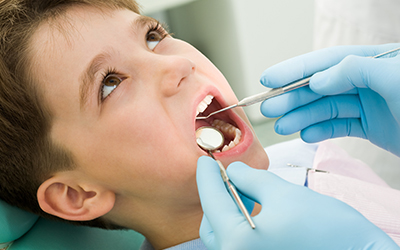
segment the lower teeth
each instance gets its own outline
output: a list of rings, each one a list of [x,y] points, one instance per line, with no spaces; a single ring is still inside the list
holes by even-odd
[[[232,125],[221,120],[215,119],[212,124],[212,126],[220,130],[224,135],[230,137],[228,138],[233,138],[230,142],[229,144],[224,146],[221,151],[223,152],[228,150],[234,147],[240,142],[241,136],[241,132],[239,129]]]

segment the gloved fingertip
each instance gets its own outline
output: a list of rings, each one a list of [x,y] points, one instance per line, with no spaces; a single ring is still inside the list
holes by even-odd
[[[281,78],[279,73],[278,75],[276,68],[272,67],[265,70],[262,74],[260,78],[260,83],[265,86],[271,88],[275,88],[280,87],[284,84]]]
[[[298,116],[297,116],[292,112],[280,118],[276,121],[274,126],[275,132],[281,135],[290,135],[300,131],[301,127],[299,127],[300,121],[298,120]]]
[[[268,82],[267,78],[268,79],[266,75],[266,69],[262,74],[260,78],[260,83],[265,86],[267,86]]]
[[[230,164],[227,169],[228,175],[234,175],[239,174],[241,176],[246,174],[244,173],[252,169],[251,167],[244,163],[239,161],[237,161]]]
[[[204,236],[206,237],[208,234],[212,229],[212,228],[205,214],[203,214],[203,215],[199,231],[201,237]]]
[[[280,131],[279,124],[275,123],[274,127],[274,131],[279,134]]]
[[[276,110],[272,109],[273,106],[274,108],[274,104],[271,104],[271,100],[267,100],[263,102],[262,102],[260,106],[260,111],[262,114],[264,116],[268,118],[275,118],[281,116],[277,114],[276,115]]]
[[[198,158],[197,164],[197,168],[196,172],[197,178],[201,178],[201,176],[203,176],[208,175],[208,174],[213,172],[214,171],[219,171],[219,168],[217,162],[210,157],[206,156],[202,156]]]
[[[233,168],[249,168],[249,167],[248,165],[244,163],[239,161],[236,161],[232,163],[228,166],[231,166]]]
[[[204,155],[203,155],[199,157],[199,161],[201,158],[203,160],[208,159],[212,158],[211,157]]]
[[[213,249],[214,241],[214,237],[213,230],[205,214],[204,214],[202,219],[199,231],[199,234],[202,241],[206,246],[209,249]]]
[[[322,95],[326,94],[324,90],[325,90],[326,82],[327,79],[323,72],[319,72],[315,74],[314,74],[310,80],[309,85],[310,89],[314,92]]]
[[[260,111],[263,116],[268,117],[268,113],[266,111],[266,106],[263,101],[260,106]]]
[[[208,164],[214,161],[215,162],[211,157],[207,156],[201,156],[198,158],[197,165],[199,165]]]
[[[300,136],[303,141],[307,143],[316,143],[330,138],[332,133],[330,127],[324,126],[311,126],[309,127],[304,129],[300,132]]]
[[[227,172],[231,179],[242,179],[244,175],[245,176],[255,176],[259,175],[260,171],[264,171],[263,170],[257,169],[250,166],[242,162],[238,161],[237,161],[230,164],[227,169]]]
[[[274,128],[275,132],[278,134],[282,135],[286,135],[284,132],[283,126],[280,124],[279,120],[275,123]]]

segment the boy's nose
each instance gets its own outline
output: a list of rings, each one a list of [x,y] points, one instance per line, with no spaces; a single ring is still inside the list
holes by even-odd
[[[157,70],[160,76],[160,80],[157,82],[160,84],[160,88],[165,96],[171,96],[177,93],[181,89],[182,85],[187,78],[195,72],[195,66],[194,62],[187,58],[179,56],[165,56],[161,61],[159,65],[159,69]]]

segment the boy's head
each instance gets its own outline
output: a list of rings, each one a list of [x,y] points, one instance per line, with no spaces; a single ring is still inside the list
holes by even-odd
[[[75,4],[76,0],[68,5],[64,4],[38,19],[30,32],[25,44],[14,52],[23,63],[3,66],[10,71],[9,90],[15,97],[9,103],[22,102],[17,114],[23,125],[15,125],[18,130],[12,135],[22,137],[9,142],[1,142],[1,149],[18,145],[1,157],[18,158],[1,169],[4,180],[13,168],[19,168],[21,172],[13,172],[13,178],[5,184],[10,191],[2,191],[2,198],[24,207],[23,201],[14,201],[15,179],[33,184],[18,187],[21,191],[29,187],[29,207],[37,206],[36,195],[42,209],[48,213],[71,221],[88,221],[102,216],[112,224],[151,234],[148,223],[155,221],[161,225],[187,223],[192,217],[201,218],[195,178],[197,158],[207,154],[196,145],[195,129],[210,124],[215,118],[224,121],[221,128],[227,138],[228,150],[214,155],[226,165],[238,159],[256,168],[268,168],[268,158],[256,138],[242,109],[228,111],[204,121],[195,121],[198,109],[202,112],[206,95],[214,95],[214,100],[204,112],[205,114],[238,101],[226,80],[210,61],[189,44],[171,37],[155,20],[139,15],[136,9],[123,1],[85,1],[81,4]],[[241,130],[241,136],[238,144],[229,142],[236,136],[234,126]],[[14,93],[13,84],[22,90],[23,99]],[[12,122],[14,111],[10,109],[6,123]],[[31,131],[30,125],[37,119],[36,130]],[[3,54],[1,63],[7,62]],[[2,79],[1,86],[8,84]]]
[[[48,216],[39,207],[36,196],[37,189],[43,181],[50,177],[54,172],[67,170],[75,167],[73,157],[68,150],[61,145],[57,145],[51,138],[50,131],[53,117],[49,108],[43,100],[43,91],[38,89],[37,84],[38,79],[33,76],[35,62],[31,56],[32,52],[32,35],[36,32],[37,28],[45,23],[52,25],[54,29],[62,28],[62,21],[65,17],[65,13],[70,6],[79,4],[83,6],[88,5],[109,9],[124,8],[139,13],[138,6],[134,1],[126,0],[99,0],[95,1],[77,0],[6,0],[0,2],[0,130],[0,198],[14,205],[41,215]],[[108,227],[100,219],[86,224],[103,227]]]

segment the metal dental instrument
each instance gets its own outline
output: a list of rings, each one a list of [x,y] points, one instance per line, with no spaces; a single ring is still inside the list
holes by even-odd
[[[329,171],[318,169],[314,168],[304,167],[288,163],[287,165],[294,168],[305,168],[307,171],[307,175],[309,170],[310,171],[325,173],[329,173]]]
[[[240,210],[250,225],[252,229],[255,229],[255,225],[250,216],[237,191],[235,187],[229,178],[224,167],[220,161],[216,159],[212,153],[212,150],[216,150],[222,146],[224,142],[224,136],[220,131],[213,127],[202,127],[196,130],[196,140],[198,145],[205,150],[207,150],[211,157],[217,162],[220,169],[221,176],[224,182],[227,189]]]
[[[219,148],[223,145],[225,139],[224,138],[223,134],[217,129],[213,127],[209,126],[205,126],[205,127],[198,128],[196,131],[196,141],[199,146],[205,150],[209,151],[211,150],[215,150]]]
[[[196,120],[206,119],[218,113],[237,107],[242,107],[249,106],[256,103],[269,99],[273,97],[278,96],[296,89],[309,85],[311,76],[291,83],[282,87],[276,88],[271,89],[265,92],[254,95],[243,99],[236,104],[226,107],[211,113],[209,115],[200,117],[196,117]],[[371,57],[369,58],[378,58],[392,53],[400,50],[400,47]]]

